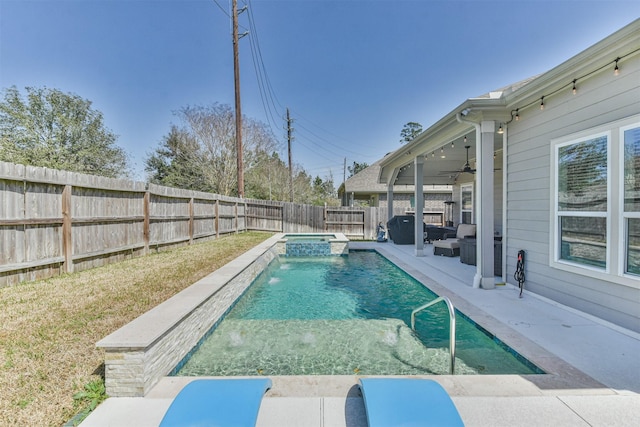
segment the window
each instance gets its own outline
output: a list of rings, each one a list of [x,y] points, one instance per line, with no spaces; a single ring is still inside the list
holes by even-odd
[[[552,213],[550,247],[550,265],[554,268],[640,288],[640,114],[625,119],[551,141],[552,189],[551,193]]]
[[[474,224],[473,207],[473,184],[461,185],[461,223],[468,224]]]
[[[557,146],[557,181],[557,205],[559,228],[560,260],[607,269],[607,222],[608,190],[607,179],[608,135],[602,135],[579,141]]]
[[[640,126],[634,126],[627,128],[622,128],[621,131],[624,147],[624,165],[623,172],[624,194],[624,210],[623,214],[624,220],[625,246],[624,250],[625,254],[625,259],[624,272],[633,275],[640,276]]]

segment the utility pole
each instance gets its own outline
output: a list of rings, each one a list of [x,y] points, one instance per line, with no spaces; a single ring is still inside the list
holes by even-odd
[[[287,108],[286,113],[287,129],[288,151],[289,180],[290,198],[290,202],[294,202],[293,178],[292,159],[292,155],[291,144],[293,139],[292,134],[293,129],[292,129],[291,125],[293,121],[290,117],[289,108]]]
[[[242,130],[241,97],[240,99],[240,78],[238,52],[238,19],[237,0],[232,0],[232,20],[233,42],[234,75],[235,93],[235,113],[236,143],[237,165],[237,175],[238,197],[244,198],[244,180],[243,157]]]
[[[347,200],[348,200],[346,192],[346,171],[347,167],[346,164],[347,160],[345,156],[344,160],[343,171],[343,206],[347,206]]]

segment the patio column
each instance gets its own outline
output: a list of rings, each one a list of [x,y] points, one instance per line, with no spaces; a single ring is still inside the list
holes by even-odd
[[[477,163],[476,167],[477,191],[477,206],[478,210],[477,223],[477,273],[480,277],[480,284],[483,289],[495,289],[494,258],[494,160],[494,143],[495,121],[482,121],[480,125],[481,131],[481,143],[477,145]]]
[[[393,210],[394,212],[393,205],[393,198],[394,194],[393,190],[394,188],[394,184],[393,180],[388,184],[387,191],[387,206],[388,212],[387,217],[387,221],[390,221],[393,217],[394,215]]]
[[[424,187],[423,183],[424,179],[423,173],[424,163],[424,156],[417,156],[414,160],[414,164],[415,176],[414,180],[415,186],[414,194],[415,206],[415,222],[414,220],[415,228],[415,254],[418,258],[424,256],[424,238],[423,219],[424,197]]]

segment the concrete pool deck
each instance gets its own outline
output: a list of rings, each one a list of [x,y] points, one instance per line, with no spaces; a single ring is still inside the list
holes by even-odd
[[[414,257],[413,246],[388,243],[350,242],[351,249],[376,249],[439,294],[450,296],[454,305],[530,360],[552,374],[537,376],[502,375],[498,376],[442,376],[430,377],[441,383],[451,396],[459,411],[466,426],[532,426],[545,425],[568,426],[623,426],[640,425],[640,335],[526,292],[522,299],[518,298],[519,290],[509,285],[490,290],[472,289],[475,267],[461,264],[458,258],[436,257],[429,253],[430,246],[425,247],[426,257]],[[313,377],[270,377],[274,385],[263,400],[257,422],[258,427],[285,426],[363,427],[367,425],[362,399],[358,389],[356,376],[317,376]],[[165,377],[144,397],[123,397],[107,399],[83,422],[81,426],[157,426],[174,397],[185,384],[195,378],[183,377]]]

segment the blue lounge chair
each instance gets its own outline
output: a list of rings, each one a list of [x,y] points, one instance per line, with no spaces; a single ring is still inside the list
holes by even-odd
[[[267,378],[253,378],[251,379],[205,379],[192,381],[181,390],[172,403],[160,423],[160,427],[213,426],[226,427],[255,426],[263,394],[272,386],[271,380]]]
[[[360,378],[360,386],[364,400],[369,427],[384,427],[451,426],[465,426],[452,400],[445,390],[435,381],[423,379],[401,378]]]

